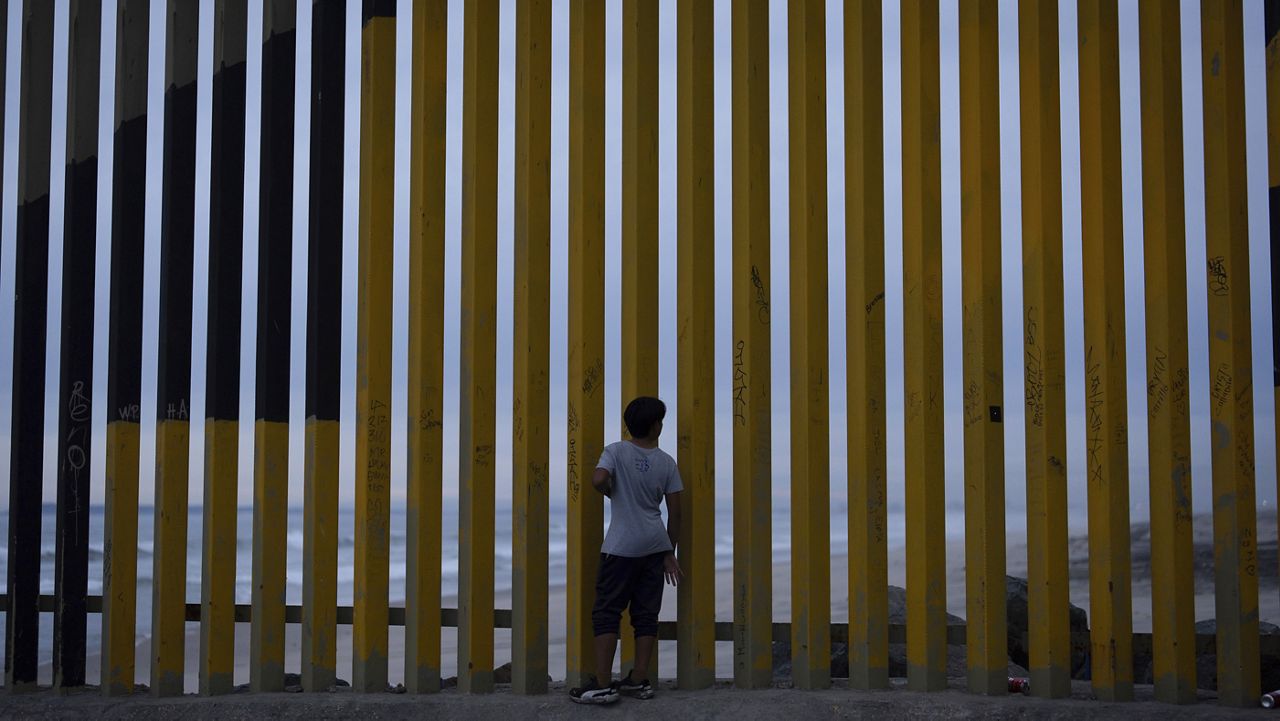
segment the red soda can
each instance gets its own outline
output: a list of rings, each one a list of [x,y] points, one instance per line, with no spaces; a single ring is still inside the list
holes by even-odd
[[[1276,690],[1262,695],[1260,701],[1261,708],[1275,708],[1280,707],[1280,690]]]
[[[1008,682],[1008,689],[1010,693],[1019,693],[1026,694],[1030,692],[1030,682],[1028,678],[1022,677],[1009,677]]]

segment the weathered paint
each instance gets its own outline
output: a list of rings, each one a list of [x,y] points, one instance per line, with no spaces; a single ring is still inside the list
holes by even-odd
[[[1024,411],[1026,471],[1029,670],[1032,694],[1044,698],[1064,698],[1071,693],[1071,641],[1069,625],[1064,308],[1062,241],[1062,205],[1058,3],[1029,0],[1018,4],[1019,38],[1022,213]]]
[[[460,361],[459,562],[458,689],[465,693],[485,693],[493,690],[493,636],[495,505],[496,266],[498,145],[497,124],[498,105],[499,7],[497,0],[469,0],[465,3],[462,177],[462,251]]]
[[[212,95],[208,313],[202,553],[201,614],[199,669],[200,693],[209,695],[229,693],[234,690],[234,619],[238,499],[238,462],[243,244],[247,2],[243,0],[219,0],[214,7],[214,70]]]
[[[964,471],[965,485],[965,554],[968,684],[970,692],[992,695],[1008,694],[1008,663],[1005,597],[1005,470],[1002,313],[1000,162],[999,22],[997,0],[961,0],[959,8],[962,278]]]
[[[941,235],[939,16],[937,0],[908,0],[902,4],[902,131],[904,319],[907,600],[907,655],[909,688],[917,691],[946,689],[946,550],[944,536],[936,531],[945,525],[945,503],[943,398],[944,394]]]
[[[1191,460],[1183,143],[1180,9],[1177,3],[1141,3],[1139,7],[1143,184],[1143,224],[1146,309],[1146,361],[1150,506],[1151,586],[1159,591],[1160,601],[1152,604],[1153,666],[1156,699],[1171,703],[1193,703],[1197,699],[1195,632],[1194,557],[1192,539]]]
[[[448,9],[445,0],[430,0],[415,4],[413,13],[412,128],[409,299],[408,432],[408,504],[406,516],[407,550],[405,681],[408,692],[420,693],[440,690],[440,617],[443,426],[446,189],[445,182]]]
[[[338,473],[341,430],[337,419],[323,419],[311,414],[306,418],[304,449],[304,522],[302,636],[302,670],[301,679],[304,690],[311,692],[328,690],[335,682],[338,608],[336,603],[338,526]]]
[[[1260,693],[1254,427],[1246,160],[1246,148],[1242,2],[1238,0],[1203,0],[1201,7],[1202,62],[1210,409],[1214,526],[1215,604],[1219,703],[1228,706],[1254,706]]]
[[[589,483],[603,446],[604,404],[605,143],[605,5],[593,0],[570,0],[569,170],[568,215],[568,289],[567,512],[566,684],[580,685],[595,666],[591,612],[603,533],[603,498]]]
[[[99,70],[102,7],[100,0],[75,0],[70,7],[68,53],[67,155],[65,173],[60,362],[59,419],[57,469],[58,474],[53,657],[53,680],[55,688],[83,686],[86,654],[91,437],[97,209]]]
[[[677,458],[684,487],[681,498],[683,520],[677,545],[678,559],[685,578],[677,588],[677,679],[680,689],[710,688],[715,679],[715,433],[715,212],[714,103],[701,102],[714,94],[714,6],[700,0],[679,0],[677,7],[678,62],[677,67],[677,190],[678,194],[677,235]]]
[[[733,595],[734,677],[738,688],[764,688],[772,684],[771,371],[770,342],[770,200],[768,183],[751,182],[752,178],[767,177],[769,170],[769,19],[767,3],[735,0],[732,10],[732,139],[733,247],[732,251],[733,423]]]
[[[849,593],[849,661],[850,685],[864,690],[888,687],[887,519],[886,514],[885,322],[884,153],[882,18],[881,2],[872,0],[847,3],[844,14],[846,271],[847,328]]]
[[[288,467],[289,432],[287,423],[258,418],[254,425],[254,498],[252,571],[252,617],[249,652],[251,689],[258,691],[284,691],[285,615],[285,594]]]
[[[5,686],[10,689],[33,688],[37,680],[39,623],[38,609],[44,446],[44,412],[49,228],[51,95],[53,32],[53,8],[51,3],[26,1],[22,10],[21,74],[16,239],[14,279],[13,351],[7,580],[10,607],[6,614]]]
[[[122,695],[134,691],[136,654],[135,649],[137,553],[142,300],[142,265],[136,261],[143,254],[146,193],[146,127],[149,0],[118,0],[116,22],[115,120],[111,234],[109,347],[107,366],[107,420],[105,454],[103,589],[101,684],[104,695]]]
[[[312,10],[311,112],[308,247],[308,282],[304,463],[303,578],[301,682],[306,691],[325,691],[336,681],[336,600],[341,367],[343,206],[345,111],[346,0],[314,0]]]
[[[512,471],[513,496],[512,691],[530,694],[547,692],[548,638],[548,526],[549,520],[548,465],[550,285],[551,47],[551,0],[519,0],[516,11],[516,98],[514,254],[514,337],[512,437],[513,446]]]
[[[830,686],[830,488],[827,278],[826,89],[825,0],[788,0],[788,42],[790,317],[791,507],[792,515],[791,652],[793,680],[797,688],[820,689]]]
[[[157,406],[152,623],[151,693],[158,696],[180,695],[184,692],[186,566],[191,369],[193,252],[194,232],[197,60],[199,7],[180,0],[168,0],[166,11],[166,57],[163,180],[160,267],[160,317],[157,372]]]
[[[357,325],[355,563],[352,686],[359,692],[383,692],[386,688],[388,672],[389,528],[391,465],[391,341],[395,135],[394,131],[396,18],[394,3],[365,1],[363,11],[361,93],[360,206]]]
[[[175,418],[160,420],[156,427],[156,470],[154,546],[152,611],[151,692],[158,696],[175,696],[184,693],[185,639],[186,542],[188,511],[187,467],[189,459],[190,421]]]
[[[1080,95],[1093,101],[1080,104],[1081,200],[1085,392],[1092,684],[1095,695],[1104,700],[1131,700],[1133,671],[1130,571],[1124,280],[1121,171],[1119,68],[1116,4],[1105,0],[1081,0],[1078,9],[1079,72]]]
[[[237,420],[207,416],[204,428],[205,449],[204,464],[206,481],[204,491],[200,656],[198,661],[200,694],[209,695],[231,693],[234,689],[235,649],[234,636],[236,512],[239,425]]]

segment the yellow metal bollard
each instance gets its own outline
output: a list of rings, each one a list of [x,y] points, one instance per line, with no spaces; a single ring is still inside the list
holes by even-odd
[[[352,688],[361,692],[380,692],[386,689],[388,670],[389,521],[391,454],[391,344],[393,233],[395,58],[396,19],[394,2],[364,3],[362,39],[359,260],[356,367],[355,561]]]
[[[1191,457],[1184,195],[1180,10],[1176,3],[1146,2],[1139,5],[1142,129],[1144,262],[1146,277],[1146,352],[1150,498],[1151,584],[1161,599],[1152,605],[1153,665],[1156,699],[1171,703],[1194,703],[1196,699],[1196,655],[1194,582],[1195,563],[1192,540]]]
[[[263,14],[262,75],[262,134],[259,207],[256,407],[254,457],[254,480],[252,617],[250,648],[250,685],[254,691],[280,691],[284,689],[286,563],[287,559],[290,354],[293,206],[294,84],[296,57],[296,0],[269,0],[259,8]]]
[[[733,233],[732,287],[733,309],[733,529],[734,547],[733,596],[734,676],[738,688],[765,688],[772,683],[772,611],[771,420],[769,186],[757,180],[769,175],[769,4],[752,0],[735,0],[732,11]]]
[[[459,507],[459,593],[458,648],[459,690],[465,693],[489,692],[493,689],[494,509],[495,464],[496,262],[498,65],[499,6],[496,0],[469,0],[465,3],[464,66],[462,229],[462,262]]]
[[[623,57],[622,101],[622,222],[621,392],[623,407],[637,396],[657,396],[659,377],[659,326],[655,303],[659,291],[658,274],[659,247],[658,228],[658,89],[658,4],[649,0],[623,0],[622,35]],[[634,644],[629,613],[624,611],[621,624],[621,669],[624,676],[634,663]],[[656,680],[658,672],[657,646],[650,661],[647,677]]]
[[[1005,595],[1005,564],[1004,431],[1000,177],[999,21],[997,0],[961,0],[959,11],[963,333],[963,411],[965,459],[965,519],[968,688],[972,692],[990,695],[1008,694],[1008,664]]]
[[[792,676],[797,688],[820,689],[830,686],[830,588],[829,389],[827,309],[826,57],[824,0],[788,0],[788,58],[790,201],[791,418],[792,600],[791,642]]]
[[[198,6],[177,0],[168,0],[166,13],[165,152],[160,272],[161,276],[156,442],[151,668],[151,692],[158,696],[181,695],[184,691],[186,575],[187,548],[191,331],[196,125]]]
[[[1028,618],[1031,693],[1042,698],[1064,698],[1071,693],[1071,640],[1069,624],[1064,310],[1062,254],[1062,202],[1058,7],[1056,1],[1025,0],[1019,4],[1019,44],[1022,184],[1023,339],[1027,490]]]
[[[567,633],[566,644],[567,686],[581,685],[594,670],[595,663],[591,617],[603,532],[603,498],[589,483],[603,448],[604,399],[605,151],[605,5],[597,0],[571,0],[570,16],[568,313],[567,487],[568,503],[567,536]]]
[[[885,284],[882,9],[879,0],[861,0],[846,4],[844,33],[845,53],[846,242],[848,403],[849,529],[849,661],[850,685],[864,690],[888,687],[888,645],[885,375]]]
[[[446,0],[421,0],[413,5],[412,26],[413,44],[410,193],[412,208],[410,215],[409,344],[407,430],[408,454],[406,468],[408,483],[406,523],[407,550],[405,684],[410,693],[436,692],[440,687],[441,643],[441,537],[443,462],[444,317],[446,180],[445,176],[447,84],[448,9]]]
[[[680,0],[678,7],[678,302],[678,458],[684,489],[681,502],[684,519],[677,549],[684,578],[677,590],[678,612],[677,680],[681,689],[710,688],[715,679],[715,350],[714,104],[703,101],[714,94],[714,6],[701,0]]]
[[[908,686],[915,691],[946,689],[946,576],[945,515],[943,398],[944,394],[941,235],[939,15],[937,0],[908,0],[902,4],[902,86],[904,323],[907,562],[907,620]]]
[[[306,691],[328,690],[336,681],[338,501],[340,430],[340,394],[342,323],[342,273],[345,106],[346,0],[323,0],[313,3],[312,26],[310,174],[308,246],[308,283],[304,465],[303,574],[301,648],[301,684]]]
[[[1218,683],[1219,703],[1242,707],[1256,705],[1260,689],[1254,427],[1252,374],[1245,115],[1242,7],[1240,0],[1203,0],[1201,7],[1205,175],[1211,445],[1212,454]]]
[[[111,234],[110,343],[108,358],[107,417],[105,459],[103,590],[101,684],[104,695],[113,696],[134,693],[136,662],[135,643],[139,473],[140,387],[142,340],[142,265],[136,261],[145,251],[144,231],[146,207],[145,159],[147,150],[146,125],[150,1],[146,0],[119,0],[117,5],[116,34],[114,157]]]
[[[1079,5],[1079,95],[1092,101],[1080,105],[1081,193],[1085,363],[1085,396],[1090,575],[1092,683],[1095,694],[1106,700],[1132,700],[1133,692],[1127,416],[1125,372],[1125,325],[1117,7],[1107,0],[1082,0]]]
[[[211,155],[210,206],[209,320],[208,324],[203,508],[200,659],[199,663],[200,693],[211,695],[234,691],[234,619],[238,498],[238,465],[243,234],[247,3],[243,0],[219,0],[214,9],[214,75]]]
[[[547,689],[548,640],[548,526],[549,522],[548,461],[550,291],[551,31],[551,5],[549,0],[520,0],[517,6],[515,184],[515,253],[513,395],[513,562],[512,689],[517,693],[545,693]]]

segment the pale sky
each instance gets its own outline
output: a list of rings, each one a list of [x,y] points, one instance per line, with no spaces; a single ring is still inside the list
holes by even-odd
[[[1271,338],[1262,2],[1244,3],[1248,168],[1259,509],[1275,509],[1275,407],[1271,391]],[[1022,526],[1023,476],[1020,209],[1016,1],[1000,0],[1007,486],[1010,527]],[[1137,2],[1119,3],[1132,508],[1136,517],[1147,513]],[[1068,444],[1072,525],[1084,523],[1083,351],[1080,295],[1079,152],[1075,2],[1060,3]],[[944,303],[946,309],[947,504],[963,504],[957,0],[941,0]],[[771,169],[774,496],[785,499],[789,483],[788,376],[786,0],[771,0]],[[889,502],[903,501],[899,17],[896,3],[884,3],[886,309],[887,329]],[[846,491],[842,2],[828,0],[828,133],[832,496],[837,509]],[[568,0],[555,0],[553,17],[551,492],[554,505],[564,499],[568,90]],[[731,247],[730,0],[716,0],[717,488],[726,505],[731,491],[730,325],[728,273]],[[676,0],[661,0],[660,46],[661,393],[670,409],[664,443],[674,453],[676,390]],[[498,499],[510,498],[511,288],[514,129],[514,0],[503,0],[499,110]],[[151,502],[153,479],[165,3],[152,2],[141,502]],[[460,267],[462,2],[450,2],[445,389],[446,494],[456,493],[459,262]],[[607,21],[607,286],[606,439],[619,435],[619,243],[621,218],[621,0],[609,0]],[[358,223],[359,1],[348,4],[342,500],[352,499],[356,228]],[[301,505],[304,382],[310,43],[299,42],[295,155],[291,503]],[[100,115],[98,302],[94,385],[93,502],[102,501],[116,0],[103,0],[103,102]],[[241,504],[251,503],[261,43],[249,42],[241,415]],[[65,148],[67,0],[57,0],[51,209],[45,503],[54,501],[59,292]],[[11,389],[20,3],[9,3],[0,253],[0,399],[6,409]],[[192,419],[203,420],[213,0],[201,0]],[[1183,0],[1182,34],[1188,267],[1205,266],[1199,3]],[[407,343],[408,135],[411,1],[399,0],[394,387],[403,394]],[[1189,271],[1194,501],[1196,513],[1209,511],[1208,382],[1204,275]],[[393,410],[393,496],[404,497],[404,405]],[[203,496],[202,421],[192,425],[190,493],[193,505]],[[0,495],[8,494],[9,414],[0,414]],[[311,2],[299,1],[298,37],[310,38]],[[261,16],[250,13],[249,38],[260,38]]]

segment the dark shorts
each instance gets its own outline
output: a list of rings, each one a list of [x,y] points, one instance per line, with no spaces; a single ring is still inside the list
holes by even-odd
[[[626,557],[602,553],[596,588],[596,600],[593,608],[592,619],[595,635],[618,634],[622,610],[629,608],[635,637],[657,636],[659,615],[663,592],[665,551],[641,557]]]

